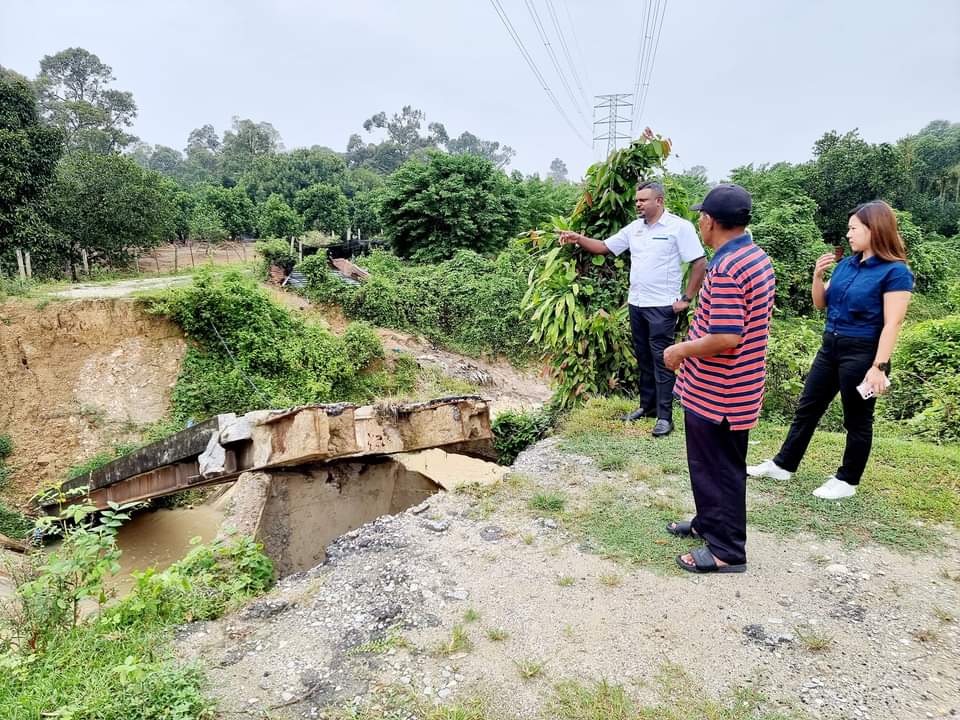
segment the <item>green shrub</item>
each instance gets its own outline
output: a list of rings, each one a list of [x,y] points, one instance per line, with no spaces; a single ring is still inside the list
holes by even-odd
[[[256,250],[266,263],[268,272],[270,265],[275,265],[284,269],[284,271],[289,273],[297,263],[297,254],[290,247],[289,242],[281,239],[268,239],[270,240],[259,241],[255,244]]]
[[[789,424],[793,419],[802,390],[816,354],[820,347],[823,327],[822,321],[794,318],[789,320],[774,320],[771,325],[767,356],[767,374],[764,392],[763,416],[778,423]],[[819,427],[825,430],[838,431],[843,429],[842,406],[838,396],[830,405],[820,422]]]
[[[12,454],[14,448],[11,436],[8,434],[0,434],[0,461],[4,460]]]
[[[307,281],[307,286],[303,292],[311,301],[328,304],[333,303],[343,304],[354,289],[339,279],[329,267],[327,255],[325,250],[321,249],[315,254],[307,257],[296,266],[296,270],[304,274]]]
[[[18,511],[8,508],[2,503],[0,503],[0,534],[16,539],[22,539],[28,537],[32,529],[34,524],[32,520]]]
[[[494,447],[498,455],[498,463],[502,465],[511,465],[519,454],[529,446],[541,439],[552,426],[553,418],[547,409],[523,412],[507,411],[500,413],[493,422],[492,427],[494,438]]]
[[[342,337],[345,353],[353,368],[358,371],[369,366],[373,363],[384,358],[385,354],[383,344],[379,337],[371,326],[364,322],[352,322],[347,327]]]
[[[946,381],[960,373],[960,315],[952,315],[939,320],[927,320],[908,327],[903,330],[893,357],[892,387],[885,402],[885,413],[889,416],[898,419],[910,418],[919,413],[934,400],[933,394],[947,387]]]
[[[530,323],[520,315],[520,302],[525,291],[529,262],[525,251],[516,242],[493,261],[471,251],[458,251],[452,259],[433,265],[411,265],[386,252],[376,250],[363,260],[371,277],[351,293],[344,293],[344,308],[348,315],[384,327],[422,334],[438,344],[471,355],[503,354],[515,360],[528,359],[533,351],[529,345]]]
[[[193,549],[185,558],[159,573],[151,569],[136,575],[136,584],[129,595],[104,614],[103,622],[113,626],[126,627],[147,624],[167,625],[193,621],[214,619],[269,588],[273,580],[273,562],[262,552],[262,546],[246,536],[238,536],[228,540],[219,540],[209,545],[201,545]]]
[[[937,379],[924,387],[923,394],[930,404],[909,420],[907,426],[912,433],[921,438],[935,442],[960,442],[960,376],[939,375]]]
[[[235,272],[218,278],[206,272],[198,272],[193,286],[171,290],[151,300],[150,313],[166,315],[179,324],[194,343],[185,355],[172,397],[172,413],[174,421],[199,420],[222,412],[246,412],[254,409],[342,401],[365,402],[380,394],[377,375],[368,366],[383,349],[369,331],[354,327],[347,339],[338,338],[320,326],[312,325],[272,301],[255,283]]]

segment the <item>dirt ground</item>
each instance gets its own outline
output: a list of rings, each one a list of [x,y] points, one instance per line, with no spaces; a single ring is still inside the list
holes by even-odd
[[[168,409],[170,395],[186,345],[178,326],[166,320],[148,315],[135,303],[128,300],[85,300],[49,303],[39,306],[11,299],[0,305],[0,371],[5,389],[0,394],[0,429],[12,435],[15,451],[8,461],[15,471],[7,496],[22,502],[46,483],[62,479],[68,468],[110,445],[135,440],[142,425],[161,419]]]
[[[183,628],[178,645],[185,658],[202,658],[226,716],[327,717],[333,708],[376,706],[386,689],[402,689],[427,704],[489,699],[489,718],[547,718],[546,704],[560,681],[573,679],[588,685],[602,679],[621,685],[640,706],[658,703],[657,679],[665,673],[688,678],[694,694],[707,702],[730,703],[736,688],[755,689],[766,696],[755,710],[800,718],[947,718],[960,712],[960,638],[955,620],[960,612],[960,565],[960,537],[947,528],[943,554],[902,556],[870,544],[853,548],[803,535],[783,540],[757,532],[750,533],[751,567],[745,576],[699,576],[660,572],[604,558],[572,529],[528,509],[526,500],[534,489],[561,489],[571,500],[609,484],[621,493],[642,492],[621,473],[600,471],[589,458],[565,453],[553,437],[523,453],[512,468],[524,482],[491,498],[440,493],[422,507],[365,526],[332,543],[327,564],[281,582],[275,591],[228,618]],[[467,638],[462,644],[452,643],[458,625]]]

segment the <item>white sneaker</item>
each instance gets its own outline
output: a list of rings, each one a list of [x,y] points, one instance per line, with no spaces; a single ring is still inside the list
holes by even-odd
[[[758,465],[751,466],[747,466],[747,475],[754,477],[765,477],[783,481],[791,479],[792,473],[780,467],[771,459],[764,461]]]
[[[813,495],[819,498],[826,499],[835,500],[853,496],[856,492],[856,486],[840,480],[832,475],[825,483],[813,491]]]

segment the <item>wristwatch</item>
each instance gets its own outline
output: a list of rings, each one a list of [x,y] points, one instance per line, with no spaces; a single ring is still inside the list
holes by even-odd
[[[889,360],[882,362],[877,362],[873,363],[873,367],[875,367],[883,372],[887,375],[889,375],[891,370],[891,364]]]
[[[685,293],[680,296],[679,300],[683,302],[689,303],[691,302],[691,298]]]

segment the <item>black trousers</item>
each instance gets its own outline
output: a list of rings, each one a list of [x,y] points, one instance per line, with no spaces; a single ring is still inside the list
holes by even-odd
[[[843,409],[844,425],[847,432],[845,449],[842,462],[836,473],[836,477],[852,485],[858,484],[866,467],[872,444],[872,430],[876,397],[865,401],[855,389],[863,380],[875,358],[878,340],[840,336],[826,333],[806,380],[796,413],[786,439],[774,460],[778,466],[792,472],[797,470],[820,419],[839,390]]]
[[[629,312],[633,349],[639,368],[639,392],[641,407],[647,410],[656,410],[658,418],[672,420],[673,391],[676,378],[675,373],[666,367],[663,360],[664,350],[674,343],[677,321],[677,317],[671,306],[641,308],[629,304]]]
[[[718,425],[686,411],[684,420],[689,472],[696,510],[692,523],[693,528],[703,539],[714,556],[730,564],[746,564],[746,462],[749,430],[732,430],[727,420]]]

